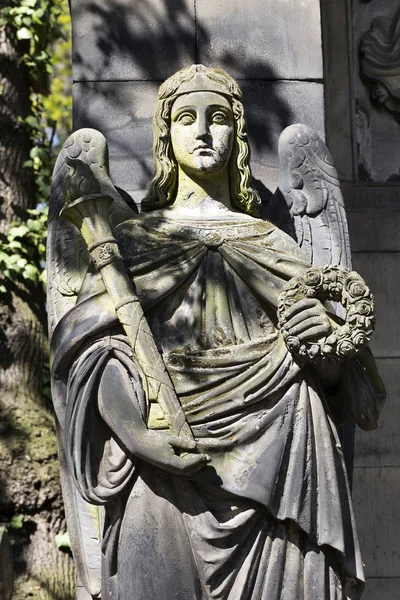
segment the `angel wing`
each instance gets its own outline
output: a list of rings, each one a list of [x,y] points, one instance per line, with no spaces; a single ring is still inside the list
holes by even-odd
[[[63,190],[65,179],[68,173],[67,159],[76,159],[80,161],[90,169],[99,184],[101,191],[115,199],[111,209],[114,224],[134,215],[134,211],[126,202],[126,195],[122,196],[113,185],[109,176],[108,163],[108,146],[105,138],[99,131],[87,128],[76,131],[67,140],[57,159],[53,174],[49,210],[47,256],[48,286],[48,304],[49,332],[50,336],[61,318],[75,303],[90,262],[90,258],[81,235],[73,225],[59,216],[65,202]],[[84,177],[81,182],[82,196],[85,192],[85,182]]]
[[[317,133],[307,126],[298,124],[287,127],[281,134],[278,147],[280,168],[279,186],[273,197],[271,220],[297,241],[311,265],[338,265],[351,269],[351,253],[346,213],[337,173],[329,150]],[[350,422],[340,427],[338,431],[342,445],[350,482],[352,478],[354,448],[354,425]],[[340,318],[345,318],[345,309],[338,303],[330,303],[332,309]]]
[[[65,203],[63,188],[68,171],[68,164],[71,159],[79,161],[94,174],[101,191],[115,199],[111,209],[114,224],[132,216],[134,212],[126,203],[110,180],[108,169],[108,149],[106,140],[101,133],[93,129],[81,129],[74,133],[67,139],[55,165],[50,198],[47,249],[48,295],[48,315],[50,340],[59,321],[75,304],[90,262],[90,258],[84,241],[76,228],[68,221],[60,218],[60,212]],[[65,457],[64,448],[62,416],[59,412],[57,427],[61,480],[68,528],[78,573],[78,578],[91,596],[96,597],[100,594],[101,556],[101,536],[102,508],[89,504],[81,498],[69,475]],[[89,192],[85,188],[85,176],[78,183],[81,187],[82,195]]]
[[[282,133],[279,140],[279,156],[280,166],[279,187],[274,196],[272,220],[298,242],[310,263],[314,265],[332,264],[351,268],[351,257],[347,221],[337,173],[328,149],[320,137],[310,127],[298,124],[286,128]]]

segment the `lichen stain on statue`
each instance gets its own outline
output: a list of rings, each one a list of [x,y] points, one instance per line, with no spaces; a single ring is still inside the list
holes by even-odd
[[[335,425],[354,419],[363,429],[375,428],[385,392],[367,344],[373,329],[373,297],[360,276],[351,270],[346,218],[336,172],[323,141],[306,126],[295,125],[284,131],[280,141],[280,187],[272,205],[276,225],[258,218],[260,200],[252,185],[249,151],[240,88],[225,72],[196,65],[176,73],[161,86],[154,118],[154,175],[139,215],[134,213],[114,187],[108,175],[107,144],[102,134],[89,128],[75,132],[66,143],[55,168],[49,227],[49,316],[52,352],[52,385],[58,428],[61,471],[69,530],[80,580],[89,593],[104,600],[195,599],[303,600],[360,599],[364,578],[345,467]],[[334,302],[345,307],[344,321],[339,317]]]
[[[361,70],[366,79],[372,83],[371,95],[374,101],[393,114],[396,120],[400,123],[400,7],[392,18],[380,16],[374,19],[370,31],[363,35],[360,48],[362,57],[361,64]]]

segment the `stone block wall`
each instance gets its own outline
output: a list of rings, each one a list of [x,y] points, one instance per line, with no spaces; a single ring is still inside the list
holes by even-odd
[[[252,154],[253,171],[266,200],[269,190],[275,191],[278,177],[277,143],[280,132],[288,125],[298,122],[306,123],[324,136],[323,73],[319,0],[275,0],[221,0],[217,3],[209,0],[72,0],[74,83],[74,127],[93,127],[103,131],[110,143],[111,173],[116,184],[129,192],[138,203],[142,197],[152,173],[152,118],[158,86],[167,77],[179,69],[197,63],[223,68],[240,81],[243,90]]]
[[[335,3],[323,0],[321,4],[323,29],[327,141],[339,171],[348,216],[354,268],[360,272],[373,289],[376,299],[377,325],[372,347],[388,392],[388,398],[377,430],[370,432],[356,431],[353,483],[353,495],[357,524],[367,579],[367,589],[363,600],[393,600],[400,598],[400,413],[398,407],[400,396],[400,320],[399,316],[400,252],[400,125],[390,113],[376,103],[371,96],[371,83],[363,76],[360,63],[360,46],[363,35],[371,29],[374,19],[381,17],[393,18],[399,8],[398,0],[373,0]]]

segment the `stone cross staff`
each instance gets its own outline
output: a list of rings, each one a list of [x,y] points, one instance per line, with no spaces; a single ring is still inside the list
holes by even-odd
[[[109,220],[110,207],[114,199],[102,193],[100,184],[82,161],[78,159],[68,158],[66,162],[69,170],[69,176],[65,182],[63,192],[67,202],[59,214],[71,222],[77,227],[87,246],[92,260],[96,268],[100,273],[108,293],[114,304],[115,311],[141,367],[145,376],[143,382],[147,389],[147,394],[150,400],[156,400],[160,405],[171,432],[177,436],[182,436],[181,442],[182,446],[188,445],[192,450],[195,446],[194,439],[168,373],[157,347],[136,293],[123,264],[123,260]],[[84,143],[90,143],[93,147],[100,146],[99,140],[100,133],[94,130],[84,130],[78,134]],[[74,194],[80,194],[82,182],[85,188],[85,195],[74,199]],[[195,457],[187,457],[188,466]]]

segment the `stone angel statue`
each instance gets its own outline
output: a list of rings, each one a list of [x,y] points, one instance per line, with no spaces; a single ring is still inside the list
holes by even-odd
[[[239,86],[223,71],[196,65],[173,74],[160,88],[154,119],[154,174],[139,215],[125,194],[114,187],[108,175],[107,144],[101,133],[87,128],[76,132],[67,141],[55,167],[49,223],[49,316],[52,354],[52,388],[58,428],[61,474],[69,530],[81,585],[79,597],[124,600],[202,600],[357,600],[361,596],[364,578],[347,477],[336,426],[354,418],[363,429],[375,428],[385,392],[367,345],[373,326],[373,299],[362,278],[349,269],[349,244],[343,205],[335,171],[323,142],[305,126],[295,126],[281,134],[281,185],[274,201],[279,227],[257,217],[261,201],[252,185],[249,149]],[[335,314],[335,303],[345,306],[343,318]]]

